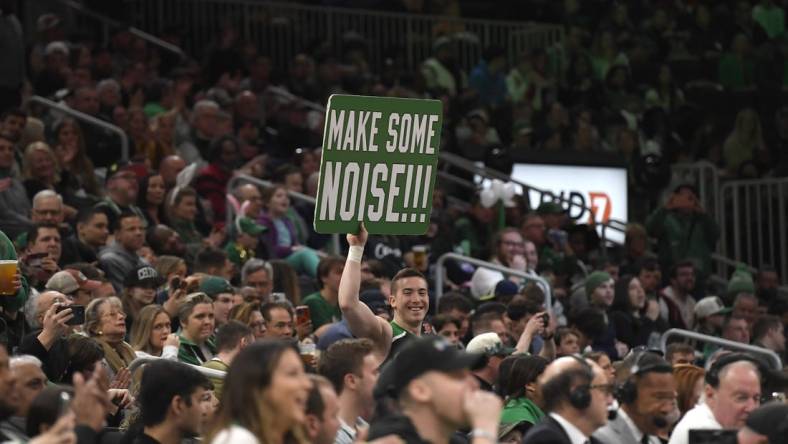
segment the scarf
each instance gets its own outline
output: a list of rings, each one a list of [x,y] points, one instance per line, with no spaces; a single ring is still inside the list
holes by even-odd
[[[117,373],[120,369],[125,368],[136,358],[135,352],[131,346],[124,341],[114,345],[107,342],[103,335],[95,338],[104,351],[105,359],[109,365],[113,373]]]

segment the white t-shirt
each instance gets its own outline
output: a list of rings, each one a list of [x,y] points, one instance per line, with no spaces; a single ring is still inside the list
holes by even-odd
[[[228,428],[222,430],[214,437],[210,444],[259,444],[259,440],[248,430],[238,425],[233,425]]]
[[[714,430],[720,430],[724,428],[717,421],[709,407],[704,403],[697,405],[686,413],[684,417],[679,422],[674,429],[669,440],[669,444],[689,444],[689,431],[697,429]]]

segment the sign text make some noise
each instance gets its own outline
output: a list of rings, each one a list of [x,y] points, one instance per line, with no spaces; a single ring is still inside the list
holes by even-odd
[[[428,228],[432,204],[432,192],[435,184],[442,123],[442,103],[437,100],[408,99],[341,95],[332,95],[329,99],[326,115],[319,183],[315,214],[315,231],[322,233],[357,233],[359,222],[363,221],[368,231],[374,234],[423,234]]]

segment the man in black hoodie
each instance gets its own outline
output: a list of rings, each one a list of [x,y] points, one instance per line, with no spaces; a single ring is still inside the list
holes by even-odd
[[[377,398],[388,398],[395,406],[396,413],[383,414],[372,423],[368,439],[372,440],[389,435],[396,435],[409,444],[417,443],[448,444],[457,430],[471,429],[468,442],[475,444],[487,444],[497,442],[499,421],[502,405],[500,398],[491,393],[480,390],[470,370],[484,364],[484,355],[464,352],[452,346],[440,337],[430,336],[414,339],[404,345],[398,355],[383,368],[375,390]]]

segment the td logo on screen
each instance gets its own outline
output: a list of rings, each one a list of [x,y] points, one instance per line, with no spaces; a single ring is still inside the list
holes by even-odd
[[[610,219],[613,212],[613,203],[608,193],[601,191],[589,191],[586,193],[575,191],[569,191],[556,194],[552,193],[541,194],[541,200],[536,200],[541,204],[547,202],[554,202],[564,208],[569,218],[580,223],[607,223]]]

